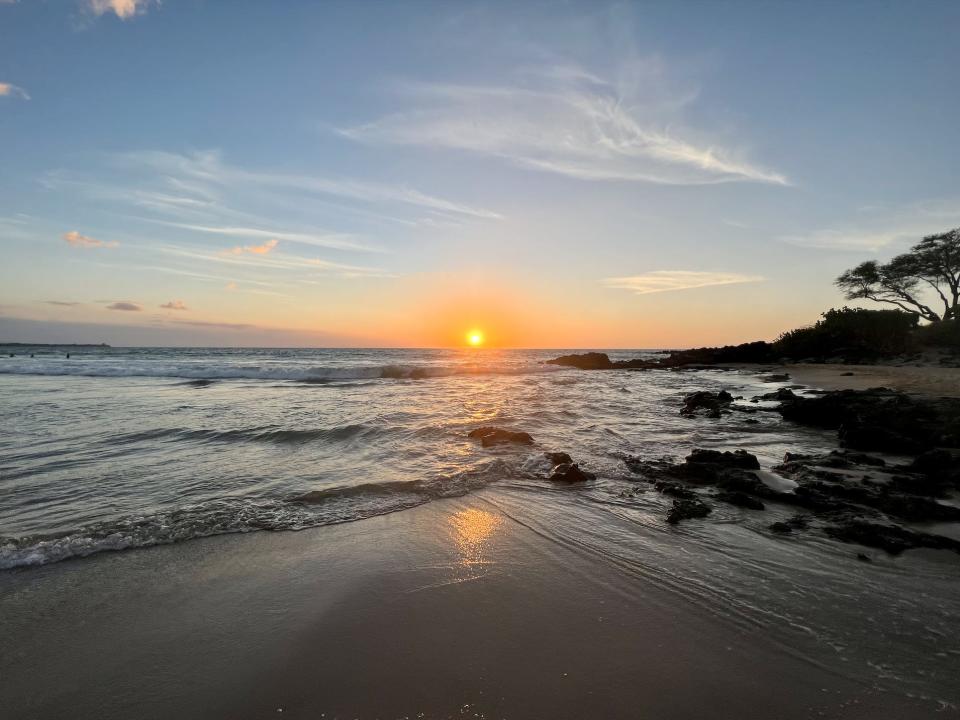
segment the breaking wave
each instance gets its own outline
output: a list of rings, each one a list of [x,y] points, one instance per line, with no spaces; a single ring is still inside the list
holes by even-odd
[[[0,570],[41,565],[103,552],[170,544],[210,536],[266,530],[291,531],[352,521],[412,508],[435,499],[461,496],[501,479],[510,477],[516,473],[507,462],[497,459],[458,473],[429,480],[377,483],[320,489],[293,497],[253,499],[225,498],[164,511],[93,524],[65,533],[19,537],[0,537]]]

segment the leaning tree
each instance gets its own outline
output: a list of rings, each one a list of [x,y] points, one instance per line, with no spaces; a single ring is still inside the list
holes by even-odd
[[[954,318],[960,319],[960,227],[943,233],[927,236],[908,251],[883,264],[873,261],[867,261],[837,277],[836,285],[844,291],[847,300],[866,299],[897,306],[906,311],[915,313],[931,323]],[[923,298],[932,295],[940,299],[932,301],[931,305],[943,305],[942,312],[927,304]]]

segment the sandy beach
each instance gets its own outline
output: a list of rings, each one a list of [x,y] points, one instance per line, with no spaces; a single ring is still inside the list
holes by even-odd
[[[882,386],[907,393],[945,397],[960,397],[960,369],[952,367],[929,366],[889,365],[795,364],[782,367],[784,372],[789,372],[792,379],[798,383],[827,390],[851,389],[860,390]]]
[[[226,536],[133,552],[111,553],[0,576],[5,717],[18,718],[447,718],[929,718],[930,707],[871,690],[820,668],[749,630],[728,624],[584,552],[548,541],[502,514],[480,494],[462,499],[440,501],[406,512],[307,531]]]

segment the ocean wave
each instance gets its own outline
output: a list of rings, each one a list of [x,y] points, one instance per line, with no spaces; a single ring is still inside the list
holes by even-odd
[[[263,499],[225,498],[159,512],[97,523],[60,534],[17,537],[0,537],[0,570],[42,565],[104,552],[171,544],[210,536],[267,530],[276,531],[292,531],[353,521],[412,508],[435,499],[461,496],[514,474],[512,466],[499,458],[457,473],[428,480],[363,484],[322,489],[287,498]]]
[[[295,365],[269,366],[218,364],[145,362],[139,357],[134,360],[121,362],[108,358],[73,360],[28,359],[20,358],[0,362],[0,374],[54,376],[100,377],[146,377],[173,378],[187,380],[183,385],[195,387],[206,387],[216,380],[267,380],[322,384],[339,381],[388,379],[399,380],[419,380],[457,376],[480,375],[518,375],[538,373],[563,372],[564,367],[542,364],[462,364],[444,365],[410,364],[337,366],[301,366]]]
[[[341,441],[368,434],[382,434],[389,429],[360,423],[327,428],[307,429],[284,429],[273,427],[266,427],[222,430],[204,429],[158,428],[137,432],[115,435],[104,441],[111,445],[124,445],[155,440],[179,440],[205,442],[263,442],[281,444],[296,444],[314,441]]]

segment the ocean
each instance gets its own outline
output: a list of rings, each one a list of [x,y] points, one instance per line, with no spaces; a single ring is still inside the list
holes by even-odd
[[[799,655],[869,682],[951,706],[960,705],[960,603],[956,559],[937,552],[911,552],[896,558],[879,555],[870,565],[855,559],[859,548],[812,534],[778,537],[767,526],[795,513],[787,507],[755,511],[717,504],[710,518],[669,526],[664,519],[671,501],[637,479],[624,462],[629,457],[680,459],[693,448],[746,449],[761,459],[763,480],[782,489],[791,484],[771,470],[787,452],[825,452],[837,446],[834,433],[787,424],[776,412],[735,413],[716,420],[680,416],[681,398],[690,391],[724,389],[746,398],[781,387],[748,372],[713,370],[671,371],[582,371],[543,364],[566,350],[378,350],[102,348],[4,350],[0,371],[0,571],[22,573],[97,553],[124,551],[230,533],[301,530],[401,511],[443,498],[476,493],[528,528],[668,590],[749,632],[765,632]],[[549,482],[545,451],[565,451],[598,479],[581,485],[559,486]],[[529,432],[535,445],[485,448],[466,434],[484,424]],[[653,351],[608,351],[613,359],[653,356]]]

